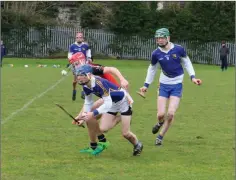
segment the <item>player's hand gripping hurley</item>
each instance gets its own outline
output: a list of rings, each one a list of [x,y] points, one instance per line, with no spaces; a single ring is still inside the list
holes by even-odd
[[[147,88],[143,86],[144,87],[140,88],[140,91],[136,91],[137,94],[144,98],[146,98],[145,93],[147,92]]]

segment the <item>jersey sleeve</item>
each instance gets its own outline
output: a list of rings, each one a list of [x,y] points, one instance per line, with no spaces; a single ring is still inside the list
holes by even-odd
[[[181,46],[180,51],[180,56],[182,57],[186,57],[187,55],[185,48]]]
[[[153,81],[157,71],[158,64],[158,60],[157,56],[156,51],[153,51],[151,59],[151,63],[148,68],[146,77],[145,81],[144,86],[148,88],[149,86]]]
[[[84,107],[84,112],[90,112],[92,108],[93,102],[93,98],[92,94],[87,95],[85,96]]]
[[[86,50],[91,49],[88,43],[87,42],[83,42],[84,46]]]
[[[83,90],[86,96],[89,96],[91,93],[88,89],[83,86]]]
[[[109,96],[109,88],[108,84],[104,81],[103,82],[98,79],[95,80],[97,86],[98,86],[100,94],[102,97],[106,97]]]
[[[157,64],[158,63],[158,59],[156,53],[156,52],[155,50],[152,54],[151,59],[151,65],[153,66]]]
[[[73,53],[74,49],[74,48],[73,44],[69,46],[69,52],[72,53]]]
[[[70,45],[68,55],[68,59],[70,59],[72,57],[73,53],[73,45]]]

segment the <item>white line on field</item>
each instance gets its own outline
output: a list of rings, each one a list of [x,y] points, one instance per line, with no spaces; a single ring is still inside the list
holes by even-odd
[[[40,98],[44,95],[49,91],[56,87],[58,84],[64,80],[66,76],[63,76],[62,78],[58,80],[58,81],[43,92],[40,94],[36,96],[28,102],[27,103],[23,105],[23,107],[17,110],[10,115],[5,119],[1,121],[1,124],[5,124],[7,122],[13,117],[20,112],[23,111],[31,105],[36,99]]]

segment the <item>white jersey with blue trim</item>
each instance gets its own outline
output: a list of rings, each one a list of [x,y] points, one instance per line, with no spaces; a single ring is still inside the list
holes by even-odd
[[[174,84],[183,83],[184,73],[183,66],[187,71],[190,77],[194,77],[195,76],[195,72],[193,68],[192,64],[188,56],[187,55],[185,50],[182,46],[169,42],[171,47],[168,51],[166,51],[159,47],[155,50],[153,52],[150,67],[149,65],[147,76],[145,82],[145,86],[148,87],[153,81],[159,64],[162,70],[160,75],[159,82],[165,84]]]
[[[121,89],[111,82],[110,82],[107,80],[97,76],[92,76],[91,79],[91,87],[86,86],[88,85],[83,85],[83,89],[85,93],[85,99],[84,108],[85,112],[89,112],[91,109],[93,104],[93,100],[92,95],[94,95],[104,100],[104,102],[100,107],[93,111],[94,113],[94,115],[102,114],[107,112],[112,109],[111,108],[119,105],[119,102],[123,101],[125,99],[129,99],[127,100],[131,102],[129,103],[133,103],[133,101],[130,95],[125,90]]]

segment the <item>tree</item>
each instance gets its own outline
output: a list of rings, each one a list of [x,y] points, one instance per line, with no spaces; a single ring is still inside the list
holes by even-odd
[[[143,20],[143,11],[145,8],[142,2],[116,2],[116,5],[112,7],[112,13],[110,17],[109,18],[108,28],[112,31],[117,34],[128,35],[135,35],[140,32],[143,28],[143,24],[142,26]]]
[[[83,29],[84,28],[98,29],[102,27],[102,24],[105,10],[102,4],[98,2],[85,2],[81,4],[79,8],[79,12],[81,23],[80,23]]]
[[[188,7],[190,12],[191,12],[192,18],[191,16],[192,22],[190,27],[191,29],[191,33],[195,35],[196,39],[203,41],[218,41],[223,39],[227,40],[231,40],[235,39],[233,31],[234,33],[235,29],[234,27],[235,17],[235,2],[191,2]]]
[[[2,38],[7,46],[9,51],[16,46],[18,46],[17,51],[18,55],[21,56],[33,55],[32,49],[37,46],[43,49],[45,45],[50,39],[46,27],[50,25],[54,24],[55,20],[54,19],[57,15],[57,11],[55,10],[56,6],[55,2],[4,2],[3,6],[2,15],[2,19],[1,23],[2,27]],[[29,32],[31,28],[37,29],[39,33],[39,40],[34,40],[32,41],[28,38]]]

